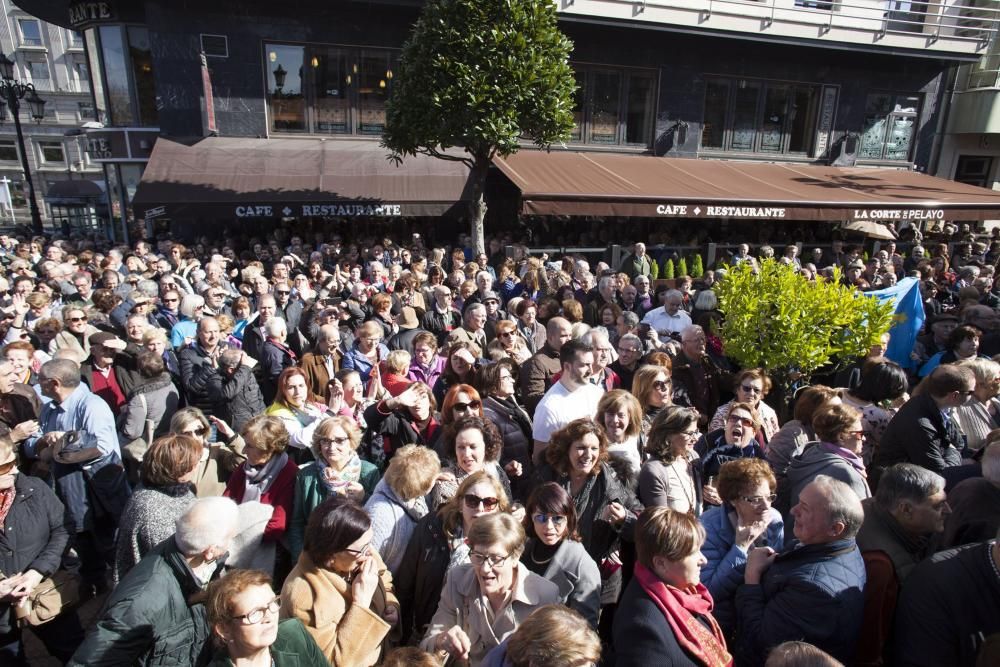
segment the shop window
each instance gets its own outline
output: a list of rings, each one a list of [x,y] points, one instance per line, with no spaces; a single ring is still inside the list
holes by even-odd
[[[104,69],[108,104],[112,125],[127,126],[137,124],[137,119],[133,108],[128,64],[125,57],[126,48],[123,34],[120,26],[101,26],[99,30],[101,47],[103,52],[102,62]]]
[[[55,163],[65,164],[65,154],[62,142],[56,141],[37,141],[39,148],[42,162],[48,164]]]
[[[42,35],[40,22],[35,19],[21,18],[17,20],[21,39],[21,45],[25,46],[38,47],[44,46]]]
[[[92,102],[86,101],[86,102],[77,102],[78,109],[78,113],[80,121],[96,120],[96,111]]]
[[[820,91],[820,87],[804,84],[767,82],[743,79],[711,79],[706,80],[706,86],[701,147],[705,150],[778,154],[808,154],[812,149],[816,131]]]
[[[156,96],[152,65],[152,58],[149,35],[147,28],[142,26],[129,26],[126,30],[129,52],[129,59],[135,84],[135,91],[140,122],[143,126],[154,126],[158,124],[158,111],[156,105]]]
[[[649,146],[652,139],[652,126],[656,90],[655,73],[620,69],[576,67],[576,80],[578,88],[575,97],[574,115],[575,125],[570,138],[572,142],[594,145],[626,145]]]
[[[81,57],[71,60],[71,76],[76,92],[80,92],[85,93],[90,92],[90,82],[89,71],[86,60]]]
[[[0,161],[19,161],[19,155],[15,140],[11,139],[0,139]]]
[[[911,155],[914,135],[921,101],[919,96],[907,95],[895,95],[891,93],[875,93],[868,96],[866,105],[864,126],[858,155],[859,159],[898,161],[908,161]]]
[[[345,48],[317,45],[302,46],[267,44],[265,48],[267,89],[271,130],[277,132],[380,136],[385,130],[387,101],[392,88],[397,52],[386,50]]]
[[[101,60],[104,70],[105,94],[112,124],[119,126],[155,126],[159,122],[152,65],[152,58],[148,30],[141,26],[101,26],[98,33],[103,54]]]
[[[975,156],[965,155],[958,158],[954,179],[955,181],[975,186],[988,188],[992,186],[990,175],[992,171],[993,159],[991,156]]]

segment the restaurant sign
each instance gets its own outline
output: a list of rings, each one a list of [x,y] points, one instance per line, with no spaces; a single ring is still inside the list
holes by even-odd
[[[892,221],[913,220],[944,220],[946,215],[944,209],[853,209],[853,219],[858,220]]]
[[[786,218],[786,209],[782,207],[727,206],[702,205],[698,204],[690,205],[662,204],[656,207],[656,215],[695,218],[699,217],[716,218],[724,217],[747,218]]]
[[[296,204],[292,205],[266,204],[247,204],[235,206],[233,213],[238,218],[301,217],[386,217],[403,215],[401,204],[368,203],[330,203],[328,204]]]

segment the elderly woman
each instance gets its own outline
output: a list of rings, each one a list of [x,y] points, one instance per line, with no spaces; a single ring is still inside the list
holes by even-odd
[[[198,468],[192,481],[198,497],[216,496],[223,495],[231,473],[245,461],[244,451],[245,445],[243,438],[232,430],[226,422],[215,417],[206,418],[200,409],[188,406],[177,411],[170,420],[170,432],[177,435],[184,435],[194,439],[202,448],[199,458]],[[222,442],[208,442],[214,424]]]
[[[536,302],[528,298],[520,300],[514,312],[517,319],[515,324],[517,333],[525,343],[529,351],[534,354],[544,346],[546,339],[546,327],[536,320],[538,308]]]
[[[698,414],[694,409],[671,406],[659,413],[651,426],[646,445],[646,450],[650,458],[642,467],[639,477],[639,499],[645,507],[668,507],[676,511],[690,513],[696,516],[701,513],[704,489],[702,483],[703,477],[699,459],[693,447],[700,437],[698,429]]]
[[[360,504],[364,502],[372,495],[380,477],[377,467],[370,462],[360,460],[357,452],[361,436],[360,431],[350,419],[340,415],[324,418],[313,432],[312,452],[315,460],[300,468],[296,479],[294,507],[288,530],[288,545],[294,562],[301,552],[306,523],[311,512],[330,495],[343,495]]]
[[[771,505],[775,497],[776,481],[772,471],[765,461],[752,458],[741,458],[724,463],[720,470],[717,485],[722,504],[706,511],[700,518],[706,534],[706,541],[702,548],[706,561],[701,570],[700,578],[715,602],[715,616],[726,635],[734,632],[736,623],[735,598],[738,587],[742,585],[749,551],[756,547],[770,547],[779,553],[784,547],[783,517]]]
[[[877,447],[888,424],[898,410],[909,398],[907,391],[908,381],[905,371],[896,363],[878,356],[868,360],[861,369],[860,381],[855,388],[841,391],[840,396],[843,403],[859,410],[862,415],[862,422],[865,433],[865,442],[863,455],[866,465],[870,463],[874,451]]]
[[[260,362],[261,392],[266,403],[272,402],[275,398],[278,380],[281,374],[286,368],[295,366],[298,360],[297,356],[286,343],[288,335],[287,325],[284,320],[279,317],[272,317],[264,324],[264,330],[267,335],[261,354]]]
[[[633,378],[632,392],[639,402],[642,416],[642,434],[647,435],[657,415],[662,411],[664,407],[672,405],[672,395],[673,385],[670,373],[670,368],[657,365],[643,365],[637,370]]]
[[[972,400],[955,409],[958,425],[966,439],[966,445],[969,449],[978,450],[985,445],[990,432],[1000,427],[1000,364],[991,360],[978,358],[963,361],[958,363],[971,369],[975,377],[976,383]]]
[[[425,650],[446,652],[454,659],[466,661],[472,667],[478,667],[488,653],[516,630],[537,607],[559,601],[559,591],[556,585],[527,570],[519,560],[524,548],[525,532],[519,523],[508,514],[491,514],[474,519],[467,538],[470,550],[470,564],[454,568],[446,577],[440,603],[421,645]]]
[[[206,615],[213,634],[225,648],[217,652],[209,667],[228,667],[263,664],[273,667],[325,667],[329,662],[299,619],[287,619],[279,623],[280,598],[276,596],[271,586],[270,575],[258,570],[233,570],[223,577],[211,583],[207,590]]]
[[[437,455],[430,449],[416,445],[408,445],[398,450],[365,506],[372,519],[372,548],[379,552],[383,560],[392,572],[396,572],[402,560],[406,547],[418,521],[428,513],[428,506],[425,498],[435,483],[440,473],[440,464]]]
[[[118,528],[116,552],[112,578],[117,583],[147,553],[161,542],[174,534],[176,520],[186,512],[196,498],[191,483],[197,473],[203,448],[194,438],[182,435],[167,435],[153,442],[142,460],[141,487],[132,494],[126,505]]]
[[[638,557],[635,573],[620,601],[613,632],[618,667],[647,667],[651,665],[703,665],[721,667],[733,664],[722,630],[712,614],[713,600],[707,589],[699,580],[699,570],[707,562],[701,551],[706,532],[696,518],[689,513],[659,507],[645,510],[636,525],[636,546]]]
[[[178,391],[182,390],[182,383],[179,360],[175,351],[170,345],[165,330],[158,328],[150,328],[143,333],[142,340],[143,348],[160,356],[163,360],[165,367]]]
[[[361,429],[365,429],[367,424],[364,418],[364,411],[373,403],[365,398],[364,385],[357,371],[346,369],[341,369],[330,380],[328,386],[329,396],[327,402],[328,412],[348,417]]]
[[[372,437],[373,448],[365,457],[381,466],[387,459],[391,459],[399,448],[409,444],[430,445],[435,439],[440,426],[435,410],[437,403],[429,387],[419,382],[414,382],[400,394],[372,404],[364,410],[364,419]]]
[[[642,464],[643,446],[641,407],[636,398],[630,392],[620,389],[615,389],[604,394],[598,403],[595,421],[604,427],[608,443],[608,451],[611,458],[621,461],[627,468],[627,474],[620,475],[635,484]]]
[[[802,452],[807,443],[817,440],[812,424],[813,417],[819,409],[827,404],[838,404],[842,401],[836,389],[822,385],[812,385],[797,392],[792,420],[785,423],[779,431],[769,443],[766,458],[775,474],[780,486],[793,457]]]
[[[98,329],[89,323],[86,310],[78,305],[65,306],[61,312],[64,329],[51,340],[49,351],[53,355],[61,349],[70,349],[75,351],[85,358],[90,355],[90,346],[89,339],[93,334],[100,333]]]
[[[273,416],[259,415],[245,425],[242,434],[245,443],[244,454],[247,460],[231,475],[223,495],[241,504],[254,501],[273,507],[273,511],[262,536],[265,542],[278,543],[284,540],[287,527],[287,521],[293,510],[295,480],[299,468],[286,452],[289,442],[289,435],[281,420]]]
[[[696,444],[696,450],[704,452],[702,458],[702,474],[709,486],[714,486],[713,481],[718,475],[720,467],[728,461],[745,458],[754,458],[763,459],[765,455],[762,447],[754,437],[760,428],[760,419],[758,413],[750,403],[730,402],[723,428],[706,435],[698,444],[705,446],[701,450]],[[721,501],[717,498],[710,500],[706,497],[706,501],[717,505]]]
[[[599,636],[579,613],[562,605],[546,605],[533,612],[529,617],[529,621],[521,625],[517,631],[487,655],[481,667],[536,667],[542,665],[552,665],[583,666],[600,664],[602,646]]]
[[[367,387],[373,368],[388,356],[389,350],[382,342],[383,338],[383,329],[379,324],[373,321],[369,321],[360,325],[355,332],[355,340],[353,345],[344,356],[341,363],[341,368],[346,369],[356,370]]]
[[[527,514],[524,520],[525,530],[529,536],[525,550],[521,557],[522,564],[535,573],[558,585],[562,602],[582,615],[590,624],[593,629],[597,629],[601,598],[601,575],[597,565],[580,542],[577,530],[577,514],[572,499],[566,491],[556,483],[549,482],[535,489],[526,505]]]
[[[573,497],[578,519],[578,530],[583,546],[597,564],[608,562],[608,574],[602,586],[602,604],[614,603],[621,589],[621,573],[618,567],[620,540],[631,541],[636,516],[643,508],[633,494],[620,480],[608,463],[607,439],[602,428],[592,420],[584,418],[576,420],[554,433],[545,454],[547,462],[536,470],[536,483],[556,482]]]
[[[930,374],[938,365],[952,363],[963,360],[976,358],[978,354],[981,335],[980,330],[970,325],[962,325],[955,328],[948,337],[943,350],[932,356],[918,371],[919,377],[923,378]]]
[[[517,462],[521,466],[522,474],[511,481],[514,497],[523,500],[527,495],[527,486],[533,470],[531,455],[532,445],[532,420],[526,411],[517,400],[516,393],[517,382],[514,370],[509,362],[500,362],[484,366],[477,374],[477,382],[485,396],[483,403],[483,414],[499,429],[503,443],[500,461],[501,466],[507,466],[512,462]]]
[[[441,473],[428,498],[431,509],[435,509],[454,495],[460,482],[471,473],[483,470],[500,481],[507,497],[511,499],[510,481],[508,474],[499,464],[499,458],[503,443],[499,432],[493,424],[476,416],[467,416],[459,419],[444,430],[444,442]],[[518,477],[521,473],[520,463],[510,462],[507,467]]]
[[[303,623],[330,664],[348,667],[372,667],[378,664],[390,634],[399,620],[399,606],[392,589],[391,578],[373,543],[374,536],[370,517],[362,508],[342,495],[329,498],[317,507],[309,518],[305,533],[305,548],[285,582],[281,592],[281,617],[297,619]]]
[[[495,323],[495,338],[487,345],[487,354],[494,362],[503,359],[510,359],[514,362],[515,366],[519,366],[527,360],[532,354],[523,338],[517,333],[517,326],[513,321],[503,319]]]
[[[822,474],[848,484],[860,499],[864,500],[872,495],[867,479],[867,471],[862,457],[863,445],[865,437],[860,414],[855,408],[841,404],[825,405],[813,417],[812,424],[819,441],[809,444],[802,453],[793,458],[786,474],[786,481],[778,485],[777,509],[787,518],[786,536],[793,535],[794,517],[789,511],[798,502],[799,494],[816,476]]]
[[[0,581],[0,663],[7,665],[23,664],[22,632],[25,626],[39,638],[50,655],[61,663],[68,661],[85,636],[75,609],[66,609],[44,625],[22,626],[15,615],[16,608],[46,578],[58,572],[69,538],[64,506],[50,486],[42,480],[19,472],[12,442],[4,436],[0,440],[0,530],[4,536],[4,548],[0,550],[0,569],[6,577]]]
[[[309,391],[307,377],[300,367],[290,367],[283,370],[277,380],[274,402],[269,405],[265,414],[279,419],[288,432],[289,444],[297,450],[297,455],[302,457],[302,452],[307,451],[311,445],[315,429],[328,412],[326,406],[314,400]]]
[[[131,392],[118,418],[119,428],[119,440],[123,448],[134,441],[142,439],[142,444],[148,447],[153,437],[159,437],[168,432],[170,420],[178,409],[179,393],[166,370],[162,357],[154,352],[144,351],[139,354],[136,361],[141,381]]]
[[[444,398],[451,387],[460,384],[473,385],[478,360],[481,355],[481,350],[475,343],[464,341],[451,343],[446,354],[447,363],[443,372],[436,381],[433,387],[434,395],[439,404],[443,404]]]
[[[762,368],[743,369],[736,374],[734,380],[734,399],[718,408],[708,428],[709,432],[724,428],[731,404],[739,402],[751,405],[759,416],[756,436],[762,445],[766,445],[780,428],[776,411],[763,401],[772,388],[772,381]]]
[[[403,642],[422,638],[437,608],[446,574],[454,568],[469,563],[469,546],[466,541],[472,521],[480,516],[497,512],[508,512],[510,507],[503,488],[497,480],[483,470],[467,476],[459,485],[457,493],[436,512],[429,514],[419,521],[407,546],[401,565],[394,578],[398,597],[401,602]]]

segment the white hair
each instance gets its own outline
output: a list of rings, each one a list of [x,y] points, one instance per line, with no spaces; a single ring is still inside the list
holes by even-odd
[[[196,316],[194,315],[203,308],[205,304],[204,298],[202,296],[194,294],[185,294],[182,298],[179,310],[182,315],[187,318],[192,319]]]
[[[277,338],[282,333],[287,333],[287,326],[283,319],[275,316],[268,319],[264,325],[264,329],[269,337]]]
[[[215,546],[228,546],[228,544],[220,544],[220,540],[231,537],[237,529],[239,514],[238,506],[232,499],[217,496],[197,499],[182,516],[177,519],[175,525],[175,540],[181,553],[189,557],[197,555]]]
[[[1000,485],[1000,442],[994,442],[987,447],[981,459],[982,471],[983,477],[995,485]]]

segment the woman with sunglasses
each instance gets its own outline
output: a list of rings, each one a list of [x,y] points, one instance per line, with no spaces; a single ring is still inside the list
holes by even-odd
[[[700,515],[703,501],[702,475],[700,459],[693,447],[700,437],[697,410],[670,405],[657,415],[648,434],[646,449],[649,459],[643,464],[639,478],[639,497],[644,507],[667,507],[676,511]]]
[[[425,650],[448,655],[453,660],[464,661],[471,667],[479,667],[488,653],[514,632],[534,610],[544,605],[558,603],[560,596],[557,585],[527,569],[519,560],[524,549],[525,533],[518,521],[508,514],[497,513],[479,517],[472,522],[467,536],[470,563],[456,567],[447,574],[439,605],[420,645]]]
[[[472,414],[460,418],[444,429],[444,448],[441,473],[428,498],[431,508],[435,509],[454,496],[461,481],[470,474],[483,470],[501,482],[507,499],[511,498],[510,481],[508,474],[498,463],[503,444],[500,433],[492,423]],[[508,468],[515,477],[520,476],[522,471],[519,463],[513,461],[508,464]]]
[[[779,486],[776,507],[787,518],[785,536],[793,536],[794,519],[789,509],[798,502],[799,494],[817,475],[823,474],[848,484],[861,500],[872,496],[867,479],[867,470],[862,457],[865,437],[861,413],[855,408],[843,404],[825,405],[813,416],[812,425],[819,440],[806,446],[802,453],[793,457],[786,473],[785,483]]]
[[[258,570],[233,570],[223,577],[211,583],[207,590],[206,614],[213,634],[223,646],[209,663],[210,667],[231,667],[237,665],[269,665],[273,667],[318,667],[330,664],[299,619],[287,619],[279,622],[280,597],[276,596],[271,586],[270,575]]]
[[[702,471],[706,486],[703,490],[703,498],[706,504],[717,505],[722,502],[714,487],[714,480],[718,476],[720,467],[727,461],[745,458],[765,458],[764,449],[753,436],[760,431],[760,419],[758,413],[749,403],[730,402],[724,428],[707,434],[701,438],[695,446],[695,450],[702,455]]]
[[[518,367],[533,355],[529,350],[524,338],[518,335],[515,323],[505,318],[495,323],[495,337],[487,347],[487,354],[494,362],[503,359],[510,359]]]
[[[443,460],[445,455],[444,430],[458,420],[467,416],[484,417],[482,399],[476,388],[469,384],[462,383],[451,387],[444,396],[441,402],[440,419],[441,428],[437,431],[433,440],[430,445]]]
[[[773,386],[771,380],[764,370],[759,368],[741,370],[734,378],[734,388],[735,398],[718,408],[708,427],[709,432],[724,428],[731,405],[735,403],[745,403],[753,407],[759,416],[759,423],[755,435],[761,444],[765,446],[780,428],[776,411],[763,401]]]
[[[380,663],[388,635],[399,622],[399,605],[393,592],[392,580],[373,543],[374,535],[371,519],[366,511],[345,496],[330,497],[316,508],[309,518],[305,533],[305,548],[282,587],[280,617],[300,620],[330,664],[357,667],[372,667]]]
[[[170,421],[170,434],[192,437],[202,448],[197,469],[192,481],[198,497],[222,496],[230,476],[245,460],[245,441],[226,422],[216,417],[207,418],[199,408],[187,407],[176,411]],[[216,426],[217,441],[211,442],[212,425]]]
[[[496,363],[485,366],[477,372],[477,383],[484,393],[483,410],[484,416],[497,427],[501,434],[503,443],[500,464],[505,467],[515,460],[521,466],[521,476],[512,476],[511,483],[514,498],[523,501],[530,492],[529,484],[533,471],[531,453],[533,445],[532,434],[532,420],[517,398],[517,372],[511,360],[502,360]]]
[[[540,486],[531,494],[526,506],[527,514],[524,520],[524,527],[529,536],[521,560],[523,565],[533,572],[556,584],[559,589],[562,603],[580,613],[595,631],[597,629],[601,599],[601,575],[597,565],[580,542],[580,537],[577,531],[577,517],[572,498],[559,484],[549,482]]]
[[[360,459],[357,453],[361,437],[360,430],[347,416],[325,417],[313,433],[312,452],[315,460],[300,468],[296,480],[294,505],[288,532],[288,542],[293,561],[297,560],[301,550],[306,523],[311,512],[330,495],[342,495],[362,505],[371,495],[381,476],[375,464]]]
[[[394,579],[397,595],[401,604],[403,643],[422,638],[437,608],[446,574],[454,568],[469,563],[469,547],[465,540],[474,519],[487,514],[509,511],[510,507],[502,486],[496,479],[483,470],[467,476],[459,485],[457,493],[436,512],[429,514],[419,521],[406,549],[401,565]]]
[[[673,384],[671,377],[671,369],[660,365],[641,365],[633,376],[632,393],[639,401],[642,417],[642,434],[647,435],[656,417],[664,408],[673,404],[672,395]]]
[[[737,590],[744,582],[744,574],[749,552],[755,547],[769,547],[778,552],[783,551],[784,527],[781,515],[772,505],[777,484],[773,473],[765,461],[754,458],[740,458],[724,463],[719,470],[717,488],[722,504],[707,510],[700,518],[707,536],[701,550],[707,561],[701,568],[700,580],[710,592],[715,603],[714,614],[724,633],[728,635],[734,631],[736,623],[735,598]]]

